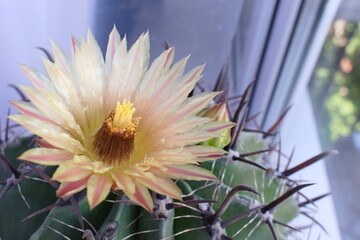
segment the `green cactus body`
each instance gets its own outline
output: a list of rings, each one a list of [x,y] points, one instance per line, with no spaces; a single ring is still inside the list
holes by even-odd
[[[42,214],[34,217],[26,221],[22,222],[22,220],[35,211],[51,204],[56,200],[55,191],[49,184],[31,179],[23,179],[18,186],[13,187],[5,194],[0,203],[0,239],[28,239],[31,235],[39,226],[44,220],[47,214]],[[29,136],[17,140],[10,144],[7,144],[4,150],[5,156],[14,167],[19,168],[21,163],[17,158],[19,156],[28,149],[33,147],[34,143],[34,136]],[[0,171],[0,178],[2,181],[8,177],[7,175]],[[20,194],[20,190],[26,201],[26,203]],[[33,173],[30,177],[36,177]],[[14,177],[13,180],[17,181]],[[29,208],[27,205],[28,202]]]
[[[80,229],[79,221],[73,209],[69,206],[60,206],[52,209],[48,214],[41,226],[37,230],[31,237],[30,240],[55,239],[64,239],[61,235],[55,232],[56,231],[60,232],[66,236],[71,239],[82,239],[84,233],[78,230],[73,229],[70,226]],[[79,206],[82,216],[91,223],[91,224],[96,230],[100,227],[106,218],[110,210],[111,204],[105,202],[90,211],[87,200],[85,198],[79,201]],[[91,227],[85,223],[85,229],[91,229]]]
[[[204,221],[204,214],[199,211],[195,211],[201,204],[189,208],[181,207],[170,210],[163,214],[166,219],[158,219],[140,207],[123,203],[103,203],[90,212],[86,199],[82,199],[79,203],[79,208],[83,217],[87,219],[96,230],[97,234],[93,233],[88,239],[182,239],[215,239],[206,227]],[[269,203],[288,190],[284,181],[263,170],[247,164],[223,158],[215,161],[204,162],[202,166],[211,171],[221,180],[220,182],[190,181],[179,180],[178,184],[185,195],[194,191],[192,198],[213,200],[218,201],[212,204],[203,203],[202,207],[209,207],[212,213],[218,209],[231,189],[240,184],[245,184],[260,192],[261,196],[246,192],[238,192],[221,218],[222,222],[232,218],[248,210],[256,205]],[[12,215],[1,215],[1,235],[2,239],[21,239],[24,235],[33,240],[50,239],[64,239],[59,233],[71,239],[81,239],[84,233],[79,224],[78,218],[70,206],[60,206],[53,208],[50,212],[41,214],[19,224],[22,219],[34,212],[55,202],[55,190],[47,184],[28,179],[20,183],[24,196],[31,196],[28,201],[32,208],[28,210],[16,188],[11,189],[3,200],[0,206],[4,211],[13,208]],[[228,226],[224,229],[224,234],[235,239],[272,239],[271,233],[261,217],[254,213]],[[296,217],[299,211],[295,199],[291,197],[275,208],[271,213],[272,217],[286,224]],[[260,139],[254,134],[244,134],[238,148],[240,152],[258,151],[266,147],[266,142]],[[15,161],[17,156],[30,147],[29,143],[33,141],[33,137],[27,137],[7,146],[5,152],[11,161]],[[280,239],[286,239],[287,233],[286,229],[279,225],[274,225]],[[258,163],[262,161],[260,156],[252,156],[251,160]],[[116,199],[128,201],[125,196],[121,196]],[[85,222],[85,229],[92,228]]]

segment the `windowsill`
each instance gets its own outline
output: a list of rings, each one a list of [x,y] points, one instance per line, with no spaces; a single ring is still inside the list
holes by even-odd
[[[308,92],[304,91],[298,102],[296,102],[285,119],[281,131],[282,151],[287,154],[290,154],[294,146],[296,147],[293,159],[290,167],[298,164],[320,153],[327,149],[321,149],[320,141]],[[311,236],[316,237],[321,236],[321,239],[341,239],[332,195],[316,202],[317,209],[309,204],[309,208],[317,210],[313,212],[309,211],[311,216],[315,217],[324,227],[327,231],[328,235],[318,226],[315,223],[312,228],[296,234],[302,239],[308,239],[309,235],[309,231],[311,231]],[[309,183],[317,183],[301,191],[310,198],[313,198],[325,193],[330,192],[330,186],[326,170],[325,161],[331,161],[335,159],[328,158],[320,161],[312,165],[293,175],[292,178],[305,181]],[[295,227],[301,227],[311,224],[311,220],[305,217],[299,217],[291,225]]]

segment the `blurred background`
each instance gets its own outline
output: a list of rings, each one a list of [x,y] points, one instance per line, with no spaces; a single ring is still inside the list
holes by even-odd
[[[327,234],[316,224],[299,234],[300,239],[360,239],[360,215],[359,192],[360,112],[360,1],[356,0],[152,0],[81,0],[73,1],[18,0],[18,1],[0,1],[0,90],[0,114],[1,126],[5,125],[5,118],[9,110],[8,100],[19,99],[19,95],[8,84],[30,84],[16,63],[23,63],[44,72],[41,58],[46,56],[37,47],[50,48],[49,38],[58,43],[70,55],[70,37],[85,38],[90,28],[104,51],[108,35],[115,24],[122,37],[126,34],[129,44],[133,43],[142,32],[149,30],[151,42],[151,59],[155,58],[164,48],[165,41],[176,48],[176,60],[191,54],[188,68],[207,63],[200,85],[208,90],[212,89],[219,72],[226,63],[229,67],[227,75],[229,94],[237,97],[251,81],[256,79],[250,111],[250,116],[259,112],[258,123],[265,129],[272,125],[288,105],[293,105],[281,128],[282,150],[288,154],[296,147],[292,164],[295,165],[323,151],[334,148],[340,151],[339,155],[317,163],[298,174],[295,178],[318,183],[304,191],[310,198],[332,191],[331,196],[316,202],[318,209],[308,213],[326,229]],[[303,216],[290,225],[297,227],[306,226],[314,222],[310,218]]]

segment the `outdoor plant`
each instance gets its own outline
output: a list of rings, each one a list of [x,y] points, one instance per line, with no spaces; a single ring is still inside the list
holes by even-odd
[[[297,166],[290,167],[291,157],[281,152],[281,143],[277,130],[288,109],[269,130],[256,129],[256,116],[248,116],[248,103],[251,97],[252,82],[242,96],[234,99],[228,97],[220,86],[224,86],[226,66],[222,71],[212,92],[195,89],[204,66],[197,67],[183,74],[188,57],[173,63],[174,48],[168,48],[149,65],[149,33],[144,33],[128,51],[126,42],[114,28],[110,35],[105,58],[90,31],[86,42],[72,38],[72,57],[68,56],[53,42],[53,58],[49,53],[49,59],[44,61],[48,77],[25,65],[20,66],[34,86],[14,86],[23,100],[10,102],[20,113],[16,115],[10,115],[1,136],[0,173],[1,184],[0,193],[0,239],[224,239],[284,239],[300,230],[288,223],[301,213],[311,218],[303,208],[326,195],[309,200],[300,190],[312,184],[300,184],[290,175],[337,151],[329,151],[318,155]],[[24,127],[33,135],[19,136],[19,125]],[[230,102],[237,104],[234,111],[228,111]]]

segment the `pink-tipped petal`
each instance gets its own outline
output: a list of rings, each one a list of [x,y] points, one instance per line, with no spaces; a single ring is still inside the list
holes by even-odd
[[[163,52],[160,56],[155,59],[148,70],[144,73],[144,77],[142,81],[139,85],[139,93],[136,98],[135,105],[139,106],[139,111],[145,115],[149,115],[153,111],[151,111],[153,92],[157,89],[153,86],[158,86],[158,82],[159,82],[161,78],[168,70],[173,60],[175,50],[174,48],[170,48]]]
[[[34,148],[25,152],[19,157],[18,158],[22,160],[25,160],[30,161],[34,163],[45,165],[59,165],[65,161],[70,160],[73,158],[73,154],[63,150],[47,148]]]
[[[143,207],[149,212],[152,213],[153,209],[153,201],[148,189],[148,188],[140,184],[136,184],[135,188],[135,192],[132,194],[131,194],[125,190],[124,191],[129,198],[139,204]]]
[[[46,90],[52,90],[53,88],[51,82],[45,77],[40,73],[34,69],[25,65],[21,64],[20,63],[20,67],[21,69],[29,79],[36,88]]]
[[[227,153],[225,150],[219,148],[208,146],[197,145],[195,146],[189,146],[185,148],[184,147],[184,152],[185,152],[189,153],[197,158],[197,161],[202,162],[204,161],[217,159],[223,156]]]
[[[63,198],[81,191],[82,190],[86,188],[88,179],[89,179],[89,176],[86,177],[77,181],[71,182],[66,182],[62,183],[56,192],[57,197],[59,197]]]
[[[42,121],[48,122],[54,124],[56,124],[55,123],[46,117],[32,104],[27,102],[17,101],[10,101],[11,104],[19,111],[23,114],[27,116],[33,117],[38,119]]]
[[[194,88],[198,80],[202,77],[201,72],[203,71],[204,65],[197,67],[193,69],[185,75],[181,81],[181,82],[174,90],[170,91],[171,93],[170,97],[169,97],[163,105],[166,106],[166,105],[171,106],[176,106],[180,104],[185,100],[187,99],[189,94]]]
[[[126,190],[128,193],[133,194],[135,193],[135,183],[131,177],[123,172],[114,171],[110,173],[112,174],[111,175],[116,184],[118,188],[122,190]]]
[[[26,86],[20,86],[23,91],[24,91],[31,101],[36,107],[40,111],[49,119],[60,119],[60,117],[54,110],[49,103],[48,98],[44,92],[44,90],[34,88]]]
[[[184,165],[167,165],[165,166],[167,170],[165,174],[172,178],[182,179],[191,180],[217,180],[216,176],[214,174],[207,170],[203,168],[193,165],[186,164]]]
[[[159,124],[158,128],[159,128],[154,137],[161,139],[166,138],[166,137],[181,133],[185,133],[192,130],[195,127],[209,122],[213,120],[208,118],[198,117],[193,117],[183,121],[175,123],[170,125],[165,128]]]
[[[167,97],[165,93],[172,93],[172,91],[169,91],[169,86],[173,85],[177,83],[179,78],[181,77],[184,71],[187,60],[188,62],[189,56],[187,56],[173,65],[170,69],[168,73],[157,83],[158,87],[154,93],[152,99],[154,102],[154,104],[158,104],[163,99],[158,96],[160,96]]]
[[[46,107],[50,107],[54,113],[47,114],[45,115],[49,117],[53,116],[56,117],[58,123],[62,125],[69,130],[73,131],[81,137],[83,137],[83,133],[81,127],[80,129],[79,124],[83,126],[86,124],[84,109],[82,102],[80,98],[79,91],[77,84],[73,76],[72,69],[69,65],[66,71],[67,66],[62,66],[57,62],[53,63],[46,59],[44,59],[44,65],[49,76],[52,81],[53,85],[57,90],[60,96],[46,92],[41,93],[40,100],[46,98],[47,103],[46,104],[38,102],[38,98],[36,98],[37,93],[34,91],[32,98],[37,101],[38,105],[42,105],[42,112]]]
[[[189,98],[185,101],[184,102],[182,107],[177,111],[176,112],[173,117],[179,119],[180,119],[186,116],[193,116],[195,115],[201,110],[209,104],[212,99],[220,93],[221,92],[208,92],[204,93],[201,93],[193,97]]]
[[[35,118],[22,115],[13,115],[8,117],[14,121],[21,125],[31,132],[46,140],[47,142],[56,147],[66,150],[75,154],[84,152],[85,150],[82,144],[58,126],[45,122],[39,120]]]
[[[61,67],[62,70],[68,74],[71,74],[71,68],[69,63],[71,63],[71,60],[67,57],[62,48],[57,45],[56,43],[51,40],[50,42],[51,42],[54,59],[56,64]]]
[[[205,66],[206,65],[201,65],[199,66],[198,66],[189,71],[183,78],[183,84],[185,84],[181,86],[183,86],[187,85],[194,86],[199,79],[201,78],[201,74]]]
[[[48,143],[48,142],[41,138],[37,137],[35,141],[36,141],[37,146],[44,148],[61,149],[59,148],[58,148]]]
[[[92,209],[100,203],[106,198],[110,191],[113,183],[111,176],[108,174],[93,174],[89,179],[87,185],[87,198],[89,203],[90,209]]]
[[[184,134],[179,134],[166,138],[166,142],[167,146],[171,147],[176,146],[183,146],[187,145],[194,144],[210,139],[218,136],[217,134],[210,132],[206,132],[202,130],[193,130],[192,132],[182,133]]]
[[[72,56],[74,57],[76,53],[76,52],[80,47],[80,41],[73,36],[71,38],[71,44]]]
[[[154,161],[152,162],[157,163],[162,165],[181,164],[197,164],[196,158],[197,157],[192,154],[188,152],[185,152],[183,147],[180,147],[176,148],[171,148],[155,152],[149,154],[148,157],[153,159]]]
[[[237,124],[230,122],[215,121],[210,123],[202,125],[202,129],[207,130],[205,131],[218,134],[222,133],[223,130],[228,129],[235,126]]]
[[[181,200],[181,191],[177,185],[170,179],[162,178],[157,176],[150,173],[147,173],[143,174],[143,177],[138,178],[137,181],[152,190],[163,195],[169,196],[169,197]]]
[[[107,70],[109,74],[110,72],[116,50],[120,43],[120,37],[119,33],[114,25],[113,29],[110,34],[109,37],[106,54],[106,60]]]
[[[73,159],[73,165],[79,167],[80,167],[84,169],[89,170],[94,172],[94,167],[95,169],[94,162],[95,161],[93,161],[84,155],[75,155]]]
[[[75,165],[70,161],[69,161],[62,164],[57,168],[52,177],[53,180],[56,180],[60,182],[72,182],[77,181],[86,177],[90,175],[92,171],[87,170]]]
[[[39,111],[41,111],[46,117],[52,121],[56,121],[58,126],[60,125],[69,132],[77,135],[82,138],[84,137],[82,131],[80,127],[75,120],[74,117],[67,107],[63,100],[57,93],[48,91],[41,90],[25,86],[20,86],[24,92],[28,95],[29,98]]]
[[[112,60],[106,60],[106,73],[108,74],[108,78],[105,79],[104,84],[104,94],[106,97],[104,100],[107,106],[108,105],[112,107],[106,110],[110,111],[112,110],[111,108],[115,105],[117,101],[121,101],[123,97],[122,93],[124,86],[124,81],[128,70],[127,63],[127,56],[128,56],[126,35],[120,42],[118,46],[116,47],[114,55]]]
[[[131,99],[135,98],[134,91],[138,88],[138,84],[142,79],[143,75],[147,69],[150,56],[149,51],[150,47],[149,40],[149,34],[145,33],[139,37],[139,38],[135,43],[130,49],[128,53],[128,59],[129,69],[126,76],[127,81],[124,81],[123,97],[127,99]]]

